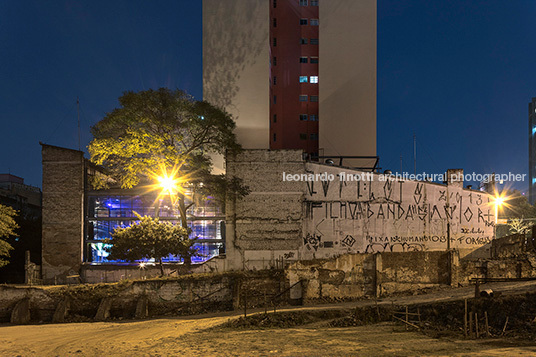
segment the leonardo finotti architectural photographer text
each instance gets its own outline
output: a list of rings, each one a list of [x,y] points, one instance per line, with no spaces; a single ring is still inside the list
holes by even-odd
[[[446,174],[428,174],[424,172],[417,174],[404,173],[402,174],[375,174],[371,172],[351,173],[342,172],[335,174],[326,172],[322,173],[310,173],[294,174],[283,172],[282,175],[283,181],[305,181],[309,182],[316,181],[374,181],[403,180],[442,182],[447,181]],[[487,183],[492,181],[499,182],[520,182],[525,181],[527,174],[515,174],[510,172],[507,174],[478,174],[474,172],[472,173],[451,175],[450,181],[474,181]]]

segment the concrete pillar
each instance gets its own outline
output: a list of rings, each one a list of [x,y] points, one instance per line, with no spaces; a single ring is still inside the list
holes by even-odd
[[[41,143],[42,147],[43,189],[42,224],[42,276],[44,284],[61,283],[66,283],[66,276],[79,274],[83,256],[84,195],[85,183],[85,161],[83,152],[44,144]]]
[[[138,319],[144,319],[148,317],[149,316],[148,305],[148,299],[146,295],[141,295],[143,296],[140,296],[137,302],[135,314],[135,318]]]
[[[94,319],[97,321],[103,321],[109,318],[110,316],[110,311],[112,303],[112,298],[108,297],[102,299],[100,303],[96,314]]]
[[[57,306],[52,319],[52,323],[61,323],[65,322],[65,318],[67,317],[70,307],[70,299],[69,297],[65,297],[65,298],[61,300]]]
[[[10,322],[13,324],[28,324],[30,320],[30,302],[29,298],[25,298],[17,302],[11,314]]]
[[[379,297],[381,296],[382,272],[383,271],[382,264],[382,258],[381,253],[375,253],[374,256],[374,295],[375,297]]]

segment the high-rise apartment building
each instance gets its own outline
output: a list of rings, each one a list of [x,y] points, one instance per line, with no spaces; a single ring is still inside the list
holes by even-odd
[[[536,96],[529,104],[529,203],[532,205],[536,203]]]
[[[237,137],[245,148],[300,149],[309,154],[345,156],[376,156],[376,0],[203,0],[203,77],[204,99],[225,108],[237,121]]]

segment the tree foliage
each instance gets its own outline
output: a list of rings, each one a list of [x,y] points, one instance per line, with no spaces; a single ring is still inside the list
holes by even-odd
[[[505,202],[499,209],[499,217],[508,219],[519,218],[536,218],[536,208],[529,203],[526,197],[516,190],[509,190],[502,193],[505,198]]]
[[[179,167],[179,173],[193,182],[209,176],[212,164],[209,153],[223,153],[241,150],[234,133],[235,123],[229,114],[205,101],[197,101],[182,91],[162,88],[158,90],[150,90],[139,92],[126,92],[119,100],[121,107],[107,114],[105,118],[92,127],[93,139],[88,148],[93,162],[107,168],[109,174],[120,182],[123,188],[132,188],[152,173],[159,172],[163,167],[168,168]]]
[[[0,267],[7,265],[9,262],[4,258],[8,258],[10,256],[10,252],[13,248],[4,238],[8,238],[15,235],[15,230],[19,228],[14,219],[16,217],[17,213],[12,207],[6,206],[0,204]]]
[[[249,192],[237,178],[211,175],[212,163],[210,153],[233,154],[241,150],[234,133],[235,123],[228,113],[204,101],[197,101],[183,91],[161,88],[139,92],[127,92],[119,99],[120,107],[107,114],[105,118],[92,127],[93,139],[89,145],[89,151],[93,162],[106,168],[109,176],[117,181],[124,188],[132,188],[141,182],[154,180],[162,172],[173,172],[179,179],[178,207],[181,214],[181,225],[187,228],[185,198],[183,193],[188,190],[199,195],[209,193],[222,201],[227,194],[241,196]],[[102,176],[96,176],[95,188],[106,187],[107,183]]]
[[[508,223],[509,227],[509,230],[511,234],[526,234],[529,232],[532,225],[530,222],[526,222],[522,219],[518,218],[514,218]]]
[[[191,258],[197,253],[194,247],[195,239],[189,239],[189,230],[177,225],[166,222],[160,221],[156,218],[145,216],[141,216],[136,214],[140,221],[127,227],[116,229],[112,235],[112,239],[106,241],[113,244],[108,250],[110,259],[118,260],[133,261],[155,258],[160,264],[161,271],[163,276],[162,259],[172,255],[182,258],[187,266],[191,262]]]

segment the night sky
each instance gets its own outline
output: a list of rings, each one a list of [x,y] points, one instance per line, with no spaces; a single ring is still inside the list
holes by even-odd
[[[377,120],[378,152],[381,168],[400,171],[400,156],[403,156],[403,170],[413,172],[413,133],[417,138],[417,172],[441,173],[448,168],[464,168],[466,172],[528,173],[528,103],[536,93],[536,39],[534,25],[536,2],[528,0],[496,1],[444,1],[378,0],[378,115]],[[117,99],[124,91],[166,87],[184,89],[198,99],[202,99],[202,65],[201,0],[164,1],[28,1],[4,0],[0,3],[0,115],[2,126],[0,144],[0,173],[11,173],[24,178],[27,184],[41,186],[41,155],[39,142],[78,149],[76,97],[80,97],[81,143],[83,151],[91,139],[89,127],[118,105]],[[529,182],[514,186],[524,190]]]

